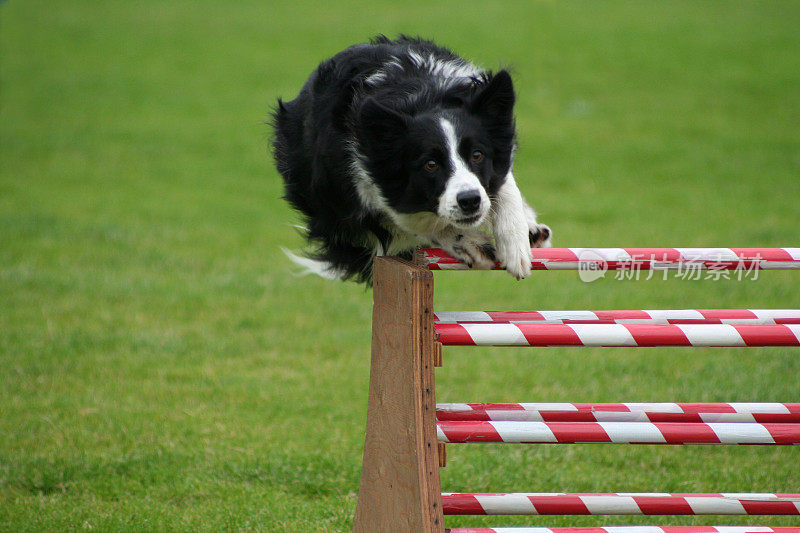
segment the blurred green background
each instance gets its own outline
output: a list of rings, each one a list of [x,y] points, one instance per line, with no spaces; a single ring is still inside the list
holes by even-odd
[[[171,530],[347,531],[351,526],[359,478],[367,395],[371,294],[360,286],[296,277],[279,247],[302,247],[269,154],[268,112],[278,97],[292,98],[318,62],[377,33],[429,36],[485,68],[512,67],[518,94],[517,182],[562,246],[800,246],[800,31],[800,4],[793,2],[327,2],[92,1],[46,2],[13,0],[0,5],[0,529],[8,531]],[[800,362],[797,349],[650,349],[447,350],[437,389],[439,401],[800,401]],[[441,480],[446,491],[673,491],[800,491],[800,454],[798,449],[761,447],[478,446],[451,446]],[[614,281],[580,282],[575,273],[538,273],[522,283],[500,272],[437,274],[437,309],[576,309],[800,306],[797,274],[762,272],[757,281]],[[737,524],[798,525],[797,518],[675,517],[449,518],[447,524]]]

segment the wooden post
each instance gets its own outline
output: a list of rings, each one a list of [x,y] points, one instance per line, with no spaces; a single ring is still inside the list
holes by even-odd
[[[357,533],[399,532],[444,533],[441,495],[435,414],[433,300],[433,276],[429,270],[397,258],[379,257],[375,260],[373,273],[374,295],[371,367],[365,441],[361,479],[353,531]]]

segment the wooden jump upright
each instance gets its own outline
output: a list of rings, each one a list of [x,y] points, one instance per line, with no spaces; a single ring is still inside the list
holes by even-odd
[[[370,385],[362,472],[354,528],[355,533],[407,532],[440,533],[444,531],[436,426],[436,406],[434,384],[434,368],[439,348],[434,340],[433,307],[433,275],[428,269],[397,258],[378,257],[374,264],[374,299]]]

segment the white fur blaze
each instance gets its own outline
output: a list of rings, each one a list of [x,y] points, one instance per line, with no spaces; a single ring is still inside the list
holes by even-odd
[[[497,258],[510,274],[518,279],[526,278],[530,275],[532,258],[529,236],[529,226],[526,206],[512,174],[508,173],[505,183],[499,189],[495,198],[492,221],[497,250]]]
[[[450,163],[454,170],[447,182],[444,192],[440,196],[437,214],[455,226],[465,228],[478,226],[483,222],[490,209],[490,200],[478,177],[468,168],[458,153],[458,141],[456,137],[455,129],[451,122],[443,118],[439,120],[447,143]],[[477,213],[468,217],[463,213],[458,203],[458,194],[467,191],[474,191],[480,194],[480,206]],[[466,218],[470,218],[470,222],[460,222]]]

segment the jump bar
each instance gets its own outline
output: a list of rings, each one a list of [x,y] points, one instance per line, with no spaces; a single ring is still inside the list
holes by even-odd
[[[800,445],[800,424],[746,423],[695,423],[603,422],[528,422],[506,421],[437,421],[437,437],[440,442],[451,443],[557,443],[563,444],[586,443],[643,444],[668,444],[672,445],[695,444],[752,445]]]
[[[433,319],[439,323],[522,323],[541,324],[602,323],[635,324],[800,324],[800,309],[678,309],[674,310],[562,310],[522,311],[472,311],[436,312]]]
[[[592,346],[599,347],[674,346],[714,346],[725,347],[748,346],[800,346],[800,324],[736,325],[728,324],[565,324],[469,323],[454,324],[450,323],[439,323],[434,325],[438,339],[443,345],[476,346]]]
[[[800,515],[800,494],[757,494],[630,493],[577,494],[560,493],[443,493],[442,498],[444,515]]]
[[[800,270],[800,248],[789,247],[785,248],[533,248],[532,270],[667,270],[683,268],[726,270]],[[422,262],[431,270],[469,270],[468,266],[441,249],[429,248],[420,250]],[[503,269],[497,261],[491,269],[495,270]]]
[[[444,530],[448,533],[800,533],[800,527],[735,526],[607,526],[605,527],[458,527]]]
[[[651,422],[728,423],[800,423],[800,403],[662,403],[441,403],[436,405],[437,420],[464,421],[597,422]]]

